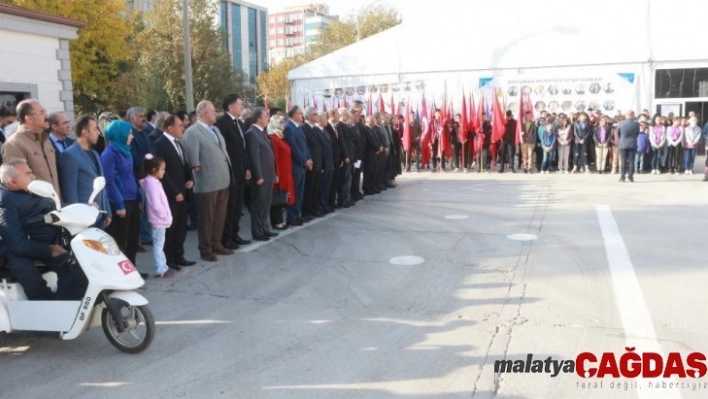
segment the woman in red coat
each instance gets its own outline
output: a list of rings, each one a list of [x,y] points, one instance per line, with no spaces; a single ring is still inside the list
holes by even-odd
[[[283,139],[284,117],[279,115],[274,115],[270,119],[267,129],[268,135],[271,140],[274,154],[276,174],[278,178],[278,183],[275,183],[273,187],[274,191],[286,191],[289,193],[287,206],[294,205],[296,201],[292,170],[291,150],[287,142]],[[278,230],[284,230],[288,227],[283,218],[283,213],[286,207],[285,205],[271,206],[270,216],[272,227]]]

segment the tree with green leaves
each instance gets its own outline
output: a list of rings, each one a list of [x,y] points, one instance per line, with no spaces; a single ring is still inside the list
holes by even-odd
[[[131,61],[128,74],[122,78],[128,92],[121,95],[122,101],[129,100],[148,108],[175,110],[184,109],[186,102],[185,94],[183,32],[181,21],[182,7],[182,0],[162,0],[155,3],[152,9],[143,13],[141,22],[136,25],[135,40],[133,44],[135,57]],[[217,3],[209,0],[189,0],[189,14],[195,103],[202,99],[209,99],[218,103],[228,92],[236,92],[245,97],[252,96],[253,89],[245,82],[243,73],[233,68],[230,55],[222,48],[224,37],[220,29],[214,24],[217,13]]]
[[[78,38],[70,42],[70,56],[71,60],[74,102],[77,114],[102,110],[110,103],[117,87],[117,80],[121,73],[120,65],[130,58],[131,48],[125,42],[130,33],[130,14],[127,13],[125,0],[93,0],[71,1],[43,0],[7,0],[10,4],[86,22],[86,26],[78,30]]]

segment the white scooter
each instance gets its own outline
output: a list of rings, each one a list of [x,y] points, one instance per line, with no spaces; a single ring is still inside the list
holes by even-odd
[[[91,204],[105,185],[105,179],[99,176],[93,183],[93,191],[87,204],[75,204],[62,208],[58,196],[50,183],[34,180],[27,189],[34,194],[55,200],[56,210],[44,216],[44,222],[64,228],[71,234],[70,251],[78,264],[78,274],[84,273],[88,284],[84,298],[80,301],[28,301],[20,284],[3,279],[0,283],[0,332],[31,331],[58,332],[62,340],[71,340],[93,327],[101,325],[108,340],[119,350],[129,353],[139,353],[148,348],[154,337],[155,325],[153,317],[147,306],[148,301],[134,290],[144,285],[144,281],[135,267],[120,250],[115,240],[101,229],[88,227],[94,224],[99,214],[98,210]],[[43,275],[52,290],[56,291],[56,273],[48,272]]]

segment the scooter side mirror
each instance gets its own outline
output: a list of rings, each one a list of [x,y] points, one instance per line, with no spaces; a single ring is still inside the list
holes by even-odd
[[[94,180],[93,185],[93,190],[89,198],[88,203],[88,204],[92,204],[94,201],[96,197],[105,186],[106,185],[106,181],[104,177],[103,176],[99,176]]]
[[[47,182],[38,180],[33,180],[28,186],[28,190],[32,193],[39,196],[52,199],[55,203],[57,211],[61,209],[61,202],[52,184]]]

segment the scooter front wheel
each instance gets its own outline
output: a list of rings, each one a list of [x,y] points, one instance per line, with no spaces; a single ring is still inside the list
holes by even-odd
[[[107,308],[102,309],[101,322],[103,330],[109,342],[122,352],[133,354],[140,353],[149,347],[153,340],[155,331],[155,322],[152,314],[147,306],[129,306],[121,307],[121,313],[123,317],[123,331],[120,332],[115,320]]]

